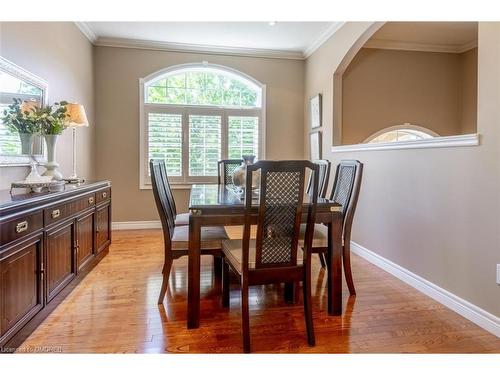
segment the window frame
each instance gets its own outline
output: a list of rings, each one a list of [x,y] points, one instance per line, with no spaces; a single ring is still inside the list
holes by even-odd
[[[265,159],[266,143],[266,85],[245,74],[231,68],[214,64],[204,63],[198,64],[184,64],[172,66],[161,70],[139,79],[140,128],[140,168],[139,189],[152,189],[151,179],[148,173],[149,168],[148,119],[149,113],[182,114],[182,176],[173,176],[169,177],[173,189],[188,189],[192,184],[209,183],[217,183],[217,176],[189,176],[189,115],[221,115],[221,159],[227,158],[228,120],[229,116],[241,116],[258,117],[259,124],[258,131],[258,154],[260,159]],[[190,69],[208,68],[235,76],[256,86],[261,90],[260,101],[260,107],[247,107],[203,105],[178,105],[159,103],[146,103],[146,87],[152,82],[179,71],[186,71]]]
[[[429,137],[423,137],[419,139],[410,141],[420,141],[426,139],[430,139],[440,137],[440,135],[430,129],[421,126],[408,123],[404,123],[404,124],[387,127],[376,132],[365,139],[362,143],[385,143],[383,142],[371,142],[377,138],[381,135],[391,132],[400,131],[416,132],[423,133]],[[406,142],[404,141],[398,141],[392,142],[384,142],[387,143],[391,143]]]

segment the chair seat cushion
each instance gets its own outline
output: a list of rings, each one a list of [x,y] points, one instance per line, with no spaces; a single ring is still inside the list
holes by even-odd
[[[183,213],[176,215],[175,221],[175,225],[178,226],[189,225],[189,212],[187,213]]]
[[[225,229],[230,239],[241,239],[243,238],[244,226],[242,225],[240,226],[226,226]],[[252,224],[251,229],[250,239],[254,239],[256,238],[257,226]]]
[[[242,269],[242,240],[238,239],[233,240],[226,240],[222,241],[222,250],[228,261],[241,273]],[[256,239],[250,239],[249,246],[249,269],[255,269],[256,257]],[[297,264],[302,264],[302,252],[298,250],[297,257]]]
[[[223,227],[201,227],[201,249],[221,249],[222,243],[223,240],[228,239],[228,237]],[[172,250],[188,250],[189,246],[189,226],[178,226],[180,227],[175,227],[173,236],[172,237]]]
[[[327,247],[328,245],[328,226],[321,224],[315,224],[314,229],[313,241],[312,248]],[[299,242],[299,246],[302,247],[304,246],[304,240],[306,228],[306,224],[301,224]]]

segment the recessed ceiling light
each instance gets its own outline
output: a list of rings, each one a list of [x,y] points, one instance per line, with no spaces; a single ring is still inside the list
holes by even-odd
[[[275,26],[276,25],[276,21],[272,21],[268,22],[269,26]]]

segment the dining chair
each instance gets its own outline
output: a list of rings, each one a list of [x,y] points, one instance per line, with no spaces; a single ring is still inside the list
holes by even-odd
[[[235,169],[239,167],[243,163],[243,159],[227,159],[223,160],[218,160],[218,184],[229,185],[234,183],[232,179]]]
[[[260,161],[252,165],[247,166],[246,177],[244,226],[243,239],[237,240],[224,240],[221,245],[224,254],[223,277],[223,307],[229,307],[229,268],[236,274],[241,287],[242,332],[244,352],[250,352],[249,299],[249,286],[278,283],[296,283],[303,281],[304,313],[307,332],[308,344],[314,347],[315,341],[311,305],[311,255],[310,251],[316,211],[318,192],[318,165],[308,161]],[[306,169],[312,170],[314,175],[307,213],[306,233],[303,252],[297,252],[302,216]],[[259,201],[257,211],[252,206],[252,173],[261,172]],[[251,239],[251,225],[257,221],[257,234],[255,239]]]
[[[164,240],[164,263],[162,272],[163,277],[160,295],[158,300],[158,304],[162,304],[167,290],[171,267],[174,260],[186,255],[188,255],[189,239],[189,225],[184,225],[180,226],[176,224],[174,213],[174,201],[171,193],[164,161],[151,159],[150,164],[151,178],[154,196],[158,212],[161,220]],[[222,265],[222,240],[229,239],[223,227],[202,227],[201,234],[201,255],[214,255],[214,271],[221,270],[222,266],[215,266],[218,264]]]
[[[329,179],[331,167],[331,161],[324,159],[320,159],[312,161],[319,166],[319,198],[325,198],[327,193]],[[319,257],[322,269],[326,267],[326,257],[324,253],[318,253],[318,257]],[[308,182],[307,193],[309,194],[312,187],[312,174],[310,174]]]
[[[168,182],[164,186],[166,196],[170,203],[169,208],[168,208],[175,219],[175,226],[188,225],[189,223],[189,212],[183,213],[178,214],[177,211],[175,202],[170,184]],[[159,168],[163,170],[166,177],[166,168],[165,163],[159,163]],[[151,162],[150,165],[151,168]]]
[[[357,160],[343,160],[337,165],[334,183],[329,199],[342,205],[341,211],[343,223],[342,226],[342,255],[344,271],[347,284],[351,295],[356,295],[352,274],[350,258],[350,244],[352,225],[360,190],[363,170],[363,163]],[[318,223],[314,227],[314,232],[311,253],[317,253],[325,257],[328,250],[328,233],[327,226]],[[302,227],[302,232],[305,236],[305,227]]]
[[[327,193],[329,179],[331,167],[331,161],[324,159],[320,159],[312,161],[319,166],[319,171],[318,175],[319,181],[319,192],[318,197],[325,198]],[[309,194],[312,188],[312,182],[313,174],[310,173],[306,192]]]

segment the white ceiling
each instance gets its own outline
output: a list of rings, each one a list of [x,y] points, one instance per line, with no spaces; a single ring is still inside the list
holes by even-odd
[[[79,27],[98,45],[125,44],[145,47],[147,43],[165,47],[174,46],[178,49],[195,50],[233,50],[241,52],[258,51],[264,53],[268,51],[273,55],[281,55],[290,57],[302,58],[309,54],[335,32],[344,23],[338,22],[276,22],[273,27],[267,22],[87,22],[79,23]]]

